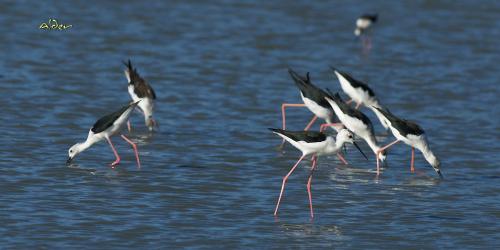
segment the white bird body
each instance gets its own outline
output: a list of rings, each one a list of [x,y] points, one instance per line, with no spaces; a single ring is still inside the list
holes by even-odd
[[[143,113],[146,126],[147,126],[151,132],[156,124],[153,118],[154,106],[154,101],[156,98],[155,92],[151,86],[138,74],[137,69],[134,69],[129,59],[128,63],[124,63],[127,67],[124,72],[128,82],[128,91],[131,97],[134,102],[140,101],[138,106],[140,110]]]
[[[344,126],[358,136],[365,140],[376,156],[380,148],[377,143],[374,133],[373,126],[367,117],[359,111],[353,109],[349,112],[357,112],[352,114],[346,114],[339,106],[335,101],[327,97],[326,99],[330,104],[335,112],[335,113]],[[385,154],[380,154],[378,158],[382,161],[386,160],[385,159]],[[343,104],[347,107],[347,104]]]
[[[391,146],[399,141],[401,141],[413,148],[420,150],[426,160],[434,169],[438,174],[442,177],[440,170],[440,162],[434,154],[430,149],[425,132],[420,126],[413,122],[401,119],[397,117],[387,110],[378,109],[374,107],[375,110],[381,114],[389,125],[391,131],[394,136],[397,140],[383,148],[386,148]],[[411,167],[413,170],[413,161],[414,151],[412,148],[412,160]]]
[[[128,86],[128,91],[131,97],[134,102],[140,101],[138,105],[140,109],[143,113],[144,115],[145,123],[148,124],[149,120],[153,115],[154,107],[154,102],[152,98],[148,97],[140,97],[134,92],[134,88],[133,84]]]
[[[372,90],[365,84],[353,78],[347,74],[343,72],[342,73],[335,69],[333,69],[338,79],[342,89],[358,106],[363,105],[371,109],[376,115],[383,127],[387,130],[389,129],[388,124],[380,113],[376,111],[373,107],[384,109],[381,105],[379,101]]]
[[[377,20],[378,19],[378,15],[376,14],[372,15],[368,14],[365,14],[361,16],[356,20],[356,28],[354,32],[356,36],[359,36],[369,29]]]
[[[112,165],[116,165],[120,160],[118,155],[111,142],[110,137],[120,132],[133,111],[138,104],[138,102],[133,102],[123,107],[119,110],[105,116],[96,121],[92,128],[90,129],[87,137],[85,141],[74,145],[68,150],[69,157],[67,163],[71,162],[75,156],[84,151],[94,144],[104,139],[108,141],[117,159]],[[137,151],[136,146],[132,141],[123,135],[122,134],[122,138],[132,145],[136,154],[137,162],[140,168],[140,163]]]
[[[318,156],[332,154],[337,153],[340,149],[343,143],[337,146],[337,143],[332,136],[327,136],[326,141],[316,142],[296,141],[282,134],[274,132],[277,134],[302,152],[303,155],[317,154]]]
[[[301,91],[301,97],[304,103],[308,109],[318,117],[326,121],[327,125],[328,124],[332,123],[332,119],[333,114],[332,110],[325,108],[320,105],[318,105],[315,101],[311,100],[303,95]],[[335,127],[333,127],[338,133],[339,129],[340,128]]]

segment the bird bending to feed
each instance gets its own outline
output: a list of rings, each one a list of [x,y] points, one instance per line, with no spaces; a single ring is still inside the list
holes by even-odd
[[[381,148],[380,150],[384,150],[401,141],[408,145],[412,148],[411,165],[411,172],[414,172],[414,160],[415,148],[419,149],[422,153],[427,162],[429,163],[441,178],[443,178],[440,169],[440,162],[434,154],[430,149],[424,130],[420,126],[415,123],[405,120],[398,118],[389,111],[373,107],[387,119],[390,129],[392,133],[396,139],[395,141]],[[377,174],[379,171],[379,163],[377,160]]]
[[[356,28],[354,32],[356,36],[359,36],[364,33],[376,22],[378,18],[378,14],[363,14],[362,16],[358,17],[358,19],[356,21]]]
[[[291,69],[288,69],[289,73],[294,81],[295,85],[299,88],[303,104],[296,104],[282,103],[282,109],[283,129],[286,129],[286,120],[285,107],[307,107],[314,115],[312,119],[309,123],[304,130],[309,130],[318,117],[326,121],[327,124],[332,124],[332,126],[338,133],[343,127],[341,123],[333,123],[334,113],[330,105],[325,101],[324,97],[329,95],[326,92],[312,83],[310,77],[309,72],[307,72],[306,77],[301,76]]]
[[[77,143],[71,147],[68,151],[69,157],[67,161],[67,164],[71,163],[74,158],[80,153],[87,149],[97,142],[101,141],[102,139],[106,139],[110,145],[116,159],[110,166],[115,166],[120,162],[120,158],[116,150],[111,141],[110,137],[120,132],[123,126],[128,119],[131,113],[140,101],[136,101],[138,102],[133,102],[123,107],[119,110],[103,117],[96,121],[92,128],[90,130],[87,138],[85,142]],[[135,153],[136,158],[138,167],[140,168],[140,162],[136,144],[131,141],[130,139],[123,135],[120,136],[131,145]]]
[[[389,129],[388,125],[383,117],[377,112],[375,112],[374,107],[385,110],[381,105],[373,90],[366,84],[360,81],[353,78],[352,76],[333,67],[331,67],[338,79],[342,89],[351,99],[347,103],[354,101],[356,104],[356,109],[358,109],[362,104],[371,109],[376,115],[380,122],[387,131]]]
[[[282,103],[282,120],[283,125],[282,129],[286,129],[286,118],[285,107],[307,107],[314,115],[312,119],[309,123],[304,130],[307,131],[314,123],[318,117],[326,121],[326,123],[321,125],[320,130],[321,132],[328,126],[333,127],[337,132],[344,127],[341,123],[333,123],[334,112],[330,105],[326,101],[324,97],[328,95],[325,91],[320,88],[316,87],[311,81],[309,71],[306,75],[306,77],[301,76],[291,69],[288,69],[289,73],[300,91],[301,97],[303,101],[303,104],[296,104]],[[345,164],[348,164],[346,160],[341,156],[343,155],[337,154],[338,158]],[[285,140],[283,140],[282,145],[284,144]]]
[[[345,129],[340,130],[337,135],[336,140],[331,136],[327,136],[324,132],[308,131],[288,131],[280,129],[275,129],[269,128],[272,132],[280,136],[302,152],[302,155],[297,162],[283,179],[282,186],[275,210],[274,214],[276,217],[287,179],[292,173],[301,161],[308,155],[312,155],[312,166],[307,185],[307,189],[309,197],[310,213],[312,218],[314,215],[313,213],[311,187],[312,177],[317,162],[318,156],[323,155],[333,154],[337,153],[346,142],[354,144],[359,151],[366,157],[366,156],[354,141],[352,133]]]
[[[151,86],[138,74],[137,69],[133,67],[129,59],[128,62],[124,62],[125,66],[127,67],[124,72],[129,84],[128,85],[128,91],[131,97],[134,102],[141,101],[138,106],[140,110],[143,114],[145,119],[145,123],[151,132],[154,126],[157,126],[157,122],[153,119],[154,103],[156,96],[155,92]],[[127,124],[129,131],[131,130],[130,123],[128,120]]]
[[[377,157],[379,159],[383,162],[385,162],[386,155],[385,151],[380,151],[374,132],[373,126],[371,122],[368,117],[358,110],[353,108],[347,104],[343,102],[339,94],[337,92],[336,94],[332,94],[325,98],[333,108],[337,116],[345,127],[351,131],[356,135],[364,139]]]

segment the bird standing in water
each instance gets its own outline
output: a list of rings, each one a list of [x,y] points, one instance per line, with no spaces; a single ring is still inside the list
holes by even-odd
[[[369,32],[374,23],[376,23],[378,19],[378,14],[363,14],[363,15],[359,17],[356,21],[356,28],[354,32],[356,36],[361,37],[362,42],[364,51],[368,52],[371,48],[372,47],[371,40]]]
[[[346,129],[339,130],[335,140],[332,136],[327,136],[324,132],[308,131],[288,131],[280,129],[275,129],[269,128],[272,132],[280,136],[302,152],[302,155],[297,162],[283,179],[282,186],[274,214],[276,217],[279,206],[284,190],[286,182],[288,178],[303,159],[308,155],[312,155],[312,165],[310,174],[308,179],[307,188],[309,199],[310,211],[311,217],[314,217],[312,202],[311,185],[313,173],[317,162],[318,156],[325,155],[334,154],[340,151],[344,143],[351,143],[355,145],[358,150],[362,153],[366,159],[366,156],[354,141],[352,133]]]
[[[111,165],[113,167],[120,162],[120,157],[111,141],[110,137],[120,132],[123,126],[136,106],[138,105],[139,101],[128,104],[117,111],[110,114],[104,116],[95,122],[93,126],[90,130],[86,141],[81,143],[77,143],[71,147],[68,151],[69,158],[66,163],[70,164],[77,155],[103,139],[106,139],[110,145],[116,159]],[[140,167],[140,162],[136,144],[131,141],[130,139],[123,135],[121,137],[132,146],[135,153],[136,158],[139,169]]]
[[[131,97],[134,102],[141,101],[138,106],[140,110],[144,115],[145,123],[149,130],[152,131],[154,127],[158,125],[156,121],[153,118],[154,104],[156,97],[155,92],[151,86],[138,74],[137,69],[134,69],[129,59],[128,62],[124,62],[125,66],[127,67],[124,72],[126,77],[128,81],[128,91]],[[129,131],[131,131],[130,121],[127,121],[127,126]]]
[[[379,153],[397,143],[401,141],[410,146],[412,150],[411,161],[411,172],[414,172],[414,162],[415,148],[419,149],[422,153],[424,157],[429,163],[441,178],[443,178],[440,169],[440,162],[434,154],[430,149],[424,130],[420,126],[415,123],[405,120],[399,118],[394,115],[388,110],[381,109],[376,107],[374,107],[376,111],[380,112],[387,120],[392,133],[397,140],[379,149]],[[379,162],[377,159],[377,173],[379,173]]]

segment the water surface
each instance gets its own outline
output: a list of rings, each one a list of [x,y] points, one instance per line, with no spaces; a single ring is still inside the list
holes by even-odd
[[[88,1],[54,3],[21,1],[0,3],[1,17],[0,91],[3,95],[0,122],[3,134],[0,146],[0,235],[2,248],[183,248],[327,248],[356,249],[379,248],[490,248],[498,245],[500,239],[499,138],[498,38],[500,34],[500,4],[492,1],[377,1],[321,2],[298,1],[220,2],[174,1],[166,3],[133,3]],[[445,180],[441,181],[417,152],[415,175],[409,172],[410,148],[401,144],[390,150],[389,165],[380,178],[376,179],[374,156],[368,162],[350,147],[347,156],[351,166],[341,165],[334,157],[321,157],[313,182],[313,198],[316,218],[310,222],[306,189],[309,161],[302,164],[290,178],[278,218],[272,215],[283,177],[298,158],[300,153],[289,145],[282,151],[277,149],[280,139],[265,128],[281,126],[280,104],[300,102],[300,96],[287,72],[288,66],[302,73],[310,71],[314,84],[337,91],[341,88],[328,66],[336,66],[367,82],[390,109],[399,116],[416,121],[426,130],[433,150],[440,157]],[[134,130],[130,137],[138,144],[143,167],[138,171],[131,147],[117,136],[114,140],[123,162],[114,170],[107,165],[115,159],[108,145],[103,141],[80,155],[70,167],[65,165],[68,147],[85,138],[96,119],[129,101],[121,61],[130,59],[158,94],[156,115],[161,130],[151,135],[146,131],[140,113],[132,116]],[[371,51],[364,53],[353,34],[354,19],[364,12],[379,12],[380,21],[373,33]],[[296,108],[289,111],[289,129],[303,129],[311,115],[307,110]],[[41,31],[38,26],[51,17],[73,27],[63,31]],[[372,113],[362,109],[374,122],[380,139],[388,144],[394,138],[385,134]],[[367,145],[361,142],[364,152],[369,152]]]

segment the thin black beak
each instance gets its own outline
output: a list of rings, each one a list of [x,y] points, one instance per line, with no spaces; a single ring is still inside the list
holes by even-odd
[[[438,174],[440,178],[440,179],[444,179],[444,178],[440,170],[436,171]]]
[[[364,157],[367,161],[368,160],[367,156],[366,156],[357,144],[353,141],[353,144],[359,151]]]
[[[66,164],[70,164],[71,163],[73,158],[69,157],[66,162]]]

